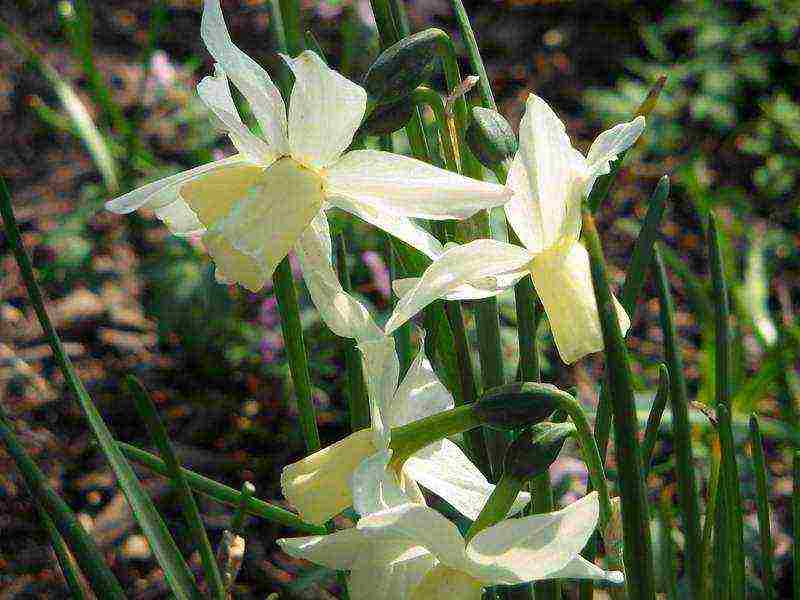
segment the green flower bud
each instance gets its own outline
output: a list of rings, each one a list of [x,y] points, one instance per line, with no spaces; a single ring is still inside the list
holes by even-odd
[[[564,398],[573,399],[569,395],[550,384],[534,383],[513,383],[490,389],[473,407],[473,411],[482,424],[494,429],[507,430],[520,429],[545,420],[559,407]]]
[[[437,54],[437,49],[444,32],[438,29],[432,28],[414,34],[399,41],[382,52],[369,69],[364,80],[364,86],[371,100],[379,105],[395,102],[408,95],[431,76]]]
[[[505,161],[513,158],[518,148],[518,141],[509,123],[501,114],[494,110],[481,107],[473,107],[471,112],[472,118],[466,133],[466,141],[473,154],[485,166],[491,169]]]
[[[381,135],[390,134],[400,129],[406,125],[412,116],[415,105],[406,98],[397,102],[378,106],[367,118],[361,126],[361,131],[371,135]]]
[[[522,481],[531,479],[545,472],[557,458],[566,440],[577,432],[573,423],[555,423],[547,421],[535,424],[517,437],[508,447],[504,460],[504,474],[508,475]]]

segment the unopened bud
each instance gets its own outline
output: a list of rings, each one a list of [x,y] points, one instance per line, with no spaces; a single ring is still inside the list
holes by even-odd
[[[365,76],[364,87],[374,103],[383,104],[395,102],[408,95],[431,76],[437,53],[437,47],[445,33],[438,29],[432,28],[414,34],[399,41],[382,52],[372,65]]]
[[[545,472],[556,460],[566,440],[577,432],[573,423],[555,423],[547,421],[535,424],[517,437],[509,446],[504,459],[504,473],[521,480],[529,480]]]
[[[518,148],[518,141],[508,121],[497,111],[481,107],[473,107],[471,113],[472,117],[466,133],[466,141],[470,149],[477,159],[485,166],[490,169],[495,167],[504,161],[513,158]]]
[[[372,112],[361,126],[361,130],[366,133],[372,135],[385,135],[390,134],[404,127],[408,122],[412,116],[415,105],[407,99],[404,99],[390,104],[380,105]]]
[[[503,430],[509,430],[520,429],[545,420],[559,407],[562,399],[570,396],[553,385],[538,383],[514,383],[497,387],[490,390],[474,405],[473,410],[479,420],[485,425],[491,428]]]

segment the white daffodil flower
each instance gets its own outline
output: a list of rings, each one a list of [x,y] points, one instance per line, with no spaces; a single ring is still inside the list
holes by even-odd
[[[445,249],[420,279],[400,281],[396,287],[402,298],[386,326],[388,334],[436,299],[479,299],[498,294],[529,274],[546,311],[557,349],[563,361],[568,364],[603,348],[602,334],[592,285],[588,254],[579,240],[581,225],[581,201],[588,195],[599,176],[610,172],[610,163],[635,142],[644,129],[645,119],[641,116],[601,133],[592,144],[586,157],[572,147],[563,124],[544,100],[531,93],[520,127],[520,146],[508,174],[507,186],[513,193],[512,199],[504,206],[508,221],[525,247],[518,247],[491,240],[479,240],[460,246]],[[616,306],[623,335],[630,326],[630,320],[618,301]]]
[[[622,584],[622,573],[604,571],[579,555],[597,525],[599,511],[598,494],[594,492],[558,512],[505,520],[480,532],[467,543],[454,524],[436,511],[422,504],[410,502],[388,503],[388,508],[362,517],[355,528],[337,532],[330,535],[280,539],[278,543],[288,554],[334,569],[350,571],[349,584],[350,597],[354,599],[395,600],[405,599],[420,600],[479,600],[484,586],[517,584],[552,579],[593,579]],[[381,482],[383,496],[387,498],[402,496],[401,490],[389,480]]]
[[[399,381],[399,362],[391,336],[359,340],[370,404],[371,427],[354,433],[344,439],[284,468],[281,478],[282,493],[305,520],[319,525],[352,505],[361,515],[379,509],[369,502],[354,503],[354,490],[367,486],[374,476],[359,475],[361,462],[389,449],[390,430],[454,407],[453,397],[438,379],[422,348],[403,379]],[[394,481],[397,477],[404,494],[416,502],[425,503],[418,484],[438,495],[467,517],[474,521],[494,488],[454,442],[443,438],[407,459],[399,474],[389,471],[385,476]],[[511,512],[519,511],[531,498],[525,493],[519,496]],[[380,468],[381,477],[386,468],[387,460]]]
[[[321,230],[325,208],[339,207],[384,230],[432,257],[442,250],[440,243],[412,219],[463,219],[484,208],[503,204],[511,196],[503,187],[470,179],[407,157],[379,151],[361,150],[346,152],[364,116],[367,103],[366,91],[330,68],[313,52],[307,51],[294,58],[284,57],[296,78],[287,110],[278,90],[265,70],[233,44],[223,19],[219,0],[205,0],[201,36],[216,62],[214,75],[204,78],[197,87],[199,95],[238,150],[238,154],[153,182],[105,204],[110,211],[126,214],[144,206],[151,207],[176,235],[202,234],[204,243],[215,264],[219,281],[236,282],[253,291],[259,290],[290,250],[305,250],[306,234],[315,222]],[[230,96],[229,79],[249,102],[262,133],[257,137],[243,123]]]

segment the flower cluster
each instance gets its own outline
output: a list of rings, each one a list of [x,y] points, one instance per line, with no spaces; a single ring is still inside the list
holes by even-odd
[[[238,152],[233,155],[151,183],[107,203],[107,209],[122,214],[148,206],[178,236],[198,235],[216,266],[216,279],[258,291],[270,280],[277,266],[292,250],[297,256],[309,292],[324,322],[337,335],[355,339],[362,358],[372,425],[285,468],[281,480],[284,495],[306,521],[322,524],[351,506],[359,516],[356,526],[326,535],[278,540],[285,552],[348,573],[351,598],[481,598],[482,587],[561,578],[585,578],[619,582],[622,574],[601,569],[578,554],[596,528],[600,510],[596,491],[557,512],[501,520],[465,539],[454,524],[427,504],[423,489],[441,498],[470,521],[478,520],[495,488],[447,434],[398,458],[392,431],[454,409],[454,401],[421,349],[403,378],[391,333],[436,299],[475,299],[495,296],[530,274],[547,315],[560,356],[568,364],[602,348],[603,344],[586,251],[579,240],[581,203],[599,175],[609,172],[610,162],[635,142],[645,126],[643,116],[600,134],[585,157],[572,147],[563,124],[542,98],[530,95],[521,125],[519,149],[511,162],[506,186],[483,182],[397,154],[354,147],[354,135],[370,109],[365,89],[331,69],[314,51],[283,58],[295,77],[287,104],[266,71],[233,44],[223,19],[219,0],[205,0],[201,35],[215,61],[214,74],[201,80],[197,92]],[[380,328],[364,306],[342,287],[332,265],[330,232],[325,211],[340,208],[414,247],[433,261],[419,278],[393,281],[400,300],[385,326]],[[414,219],[459,220],[502,205],[521,246],[488,239],[444,246]],[[232,100],[231,82],[249,103],[261,131],[257,134],[246,128]],[[522,491],[511,504],[509,515],[519,513],[531,497]],[[620,326],[625,332],[630,321],[618,303]]]

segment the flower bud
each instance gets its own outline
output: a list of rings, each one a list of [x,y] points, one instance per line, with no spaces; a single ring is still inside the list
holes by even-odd
[[[562,400],[572,397],[551,384],[533,383],[514,383],[493,388],[482,397],[473,407],[473,411],[482,424],[494,429],[507,430],[520,429],[545,420],[559,407]]]
[[[494,110],[477,106],[472,108],[471,114],[472,118],[466,133],[466,141],[470,149],[477,159],[485,166],[490,169],[495,167],[504,161],[513,158],[518,148],[518,141],[508,121],[498,112]]]
[[[566,440],[576,432],[575,426],[571,423],[555,423],[547,421],[535,424],[521,434],[511,443],[506,452],[504,460],[504,473],[520,480],[529,480],[545,472],[557,458]]]
[[[382,52],[369,69],[364,80],[364,86],[371,100],[379,104],[385,104],[395,102],[410,94],[416,87],[425,82],[431,75],[436,57],[439,41],[444,34],[440,29],[431,28],[414,34],[399,41]]]
[[[412,116],[415,105],[407,99],[405,99],[389,104],[379,105],[367,118],[361,126],[361,130],[365,133],[372,135],[383,135],[390,134],[400,129],[406,125]]]

